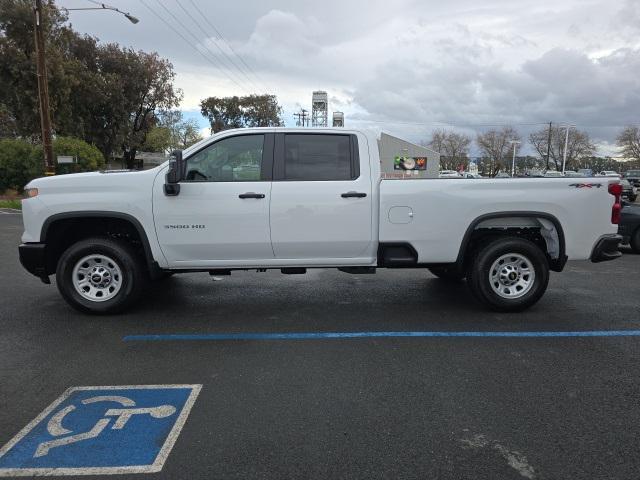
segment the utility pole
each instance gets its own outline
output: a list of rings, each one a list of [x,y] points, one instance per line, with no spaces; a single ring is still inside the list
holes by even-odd
[[[304,127],[308,126],[308,121],[309,123],[307,111],[306,109],[301,109],[301,112],[297,113],[294,113],[294,117],[297,117],[296,125]]]
[[[552,122],[549,122],[548,139],[547,149],[546,162],[546,167],[545,171],[549,169],[549,161],[551,144],[552,126]]]
[[[569,129],[573,127],[573,125],[571,125],[567,124],[566,126],[565,124],[566,131],[565,142],[563,155],[562,172],[564,175],[565,171],[568,145]]]
[[[45,60],[45,52],[43,28],[42,4],[42,0],[35,0],[34,9],[34,22],[37,74],[39,98],[39,104],[41,123],[41,132],[44,155],[44,165],[45,175],[55,175],[55,170],[53,155],[51,124],[49,104],[48,84]]]
[[[511,140],[510,143],[512,143],[513,147],[512,166],[512,170],[511,174],[512,178],[515,177],[515,162],[516,150],[516,146],[522,142],[515,140]]]

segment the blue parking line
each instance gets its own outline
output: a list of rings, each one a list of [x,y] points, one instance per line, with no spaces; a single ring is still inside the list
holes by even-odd
[[[410,337],[533,337],[621,337],[640,336],[640,330],[602,330],[598,331],[525,331],[521,332],[513,331],[388,331],[350,332],[304,332],[282,333],[221,333],[187,334],[152,334],[128,335],[123,338],[124,342],[141,341],[210,341],[233,340],[295,340],[349,338]]]

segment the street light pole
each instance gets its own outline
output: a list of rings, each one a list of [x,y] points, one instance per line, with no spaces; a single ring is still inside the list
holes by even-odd
[[[55,168],[53,160],[52,133],[49,103],[47,72],[46,70],[44,38],[42,23],[43,19],[42,14],[42,0],[35,0],[34,9],[34,22],[37,76],[39,99],[39,105],[41,124],[41,132],[44,156],[44,171],[45,175],[55,175]]]
[[[512,143],[513,147],[512,167],[512,171],[511,176],[514,177],[515,177],[515,159],[516,149],[516,145],[522,143],[519,141],[513,140],[509,143]]]
[[[569,129],[573,127],[573,125],[568,125],[569,124],[565,125],[566,130],[565,141],[563,155],[562,173],[564,176],[565,172],[567,155],[568,141],[569,133]]]

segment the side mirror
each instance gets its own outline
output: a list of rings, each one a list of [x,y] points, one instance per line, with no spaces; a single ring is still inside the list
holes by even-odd
[[[179,194],[180,190],[179,182],[183,179],[184,169],[184,163],[181,150],[176,150],[171,153],[169,160],[169,168],[167,172],[164,188],[165,195],[170,196],[175,196]]]

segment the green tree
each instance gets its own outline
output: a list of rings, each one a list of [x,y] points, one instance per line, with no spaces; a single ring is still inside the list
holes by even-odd
[[[230,97],[210,97],[203,100],[200,105],[202,114],[209,119],[211,131],[213,133],[232,128],[281,126],[285,124],[281,118],[282,108],[278,105],[276,95],[252,95],[241,97],[234,96]]]
[[[52,0],[44,0],[42,20],[46,46],[49,89],[53,128],[57,135],[79,137],[97,146],[107,158],[114,152],[124,151],[128,165],[133,166],[136,151],[144,142],[148,132],[157,123],[156,114],[158,110],[176,107],[183,96],[173,85],[175,75],[172,64],[155,54],[123,48],[116,44],[99,44],[96,38],[78,34],[65,24],[66,16],[57,8]],[[28,0],[0,0],[0,101],[15,124],[15,133],[25,138],[38,138],[40,132],[36,73],[35,68],[32,2]]]

